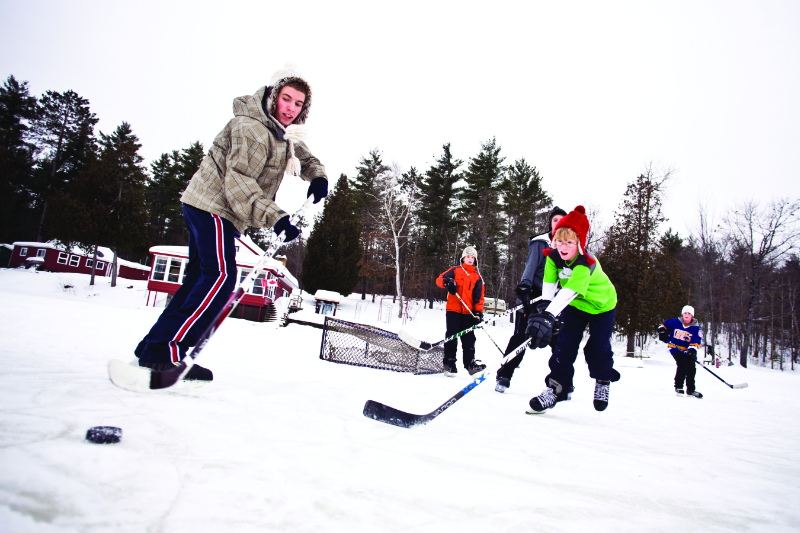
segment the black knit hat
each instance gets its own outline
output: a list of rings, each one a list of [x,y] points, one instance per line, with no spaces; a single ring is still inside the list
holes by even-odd
[[[552,220],[556,215],[566,216],[567,212],[558,206],[554,206],[548,216],[548,223],[547,227],[548,229],[547,233],[552,233]]]

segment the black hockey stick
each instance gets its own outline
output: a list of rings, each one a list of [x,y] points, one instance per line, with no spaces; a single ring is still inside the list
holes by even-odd
[[[469,332],[482,327],[490,322],[506,316],[524,307],[524,305],[519,305],[504,312],[499,315],[493,315],[491,319],[487,319],[479,323],[453,335],[435,343],[428,343],[417,339],[402,329],[398,332],[398,336],[402,341],[416,349],[424,351],[429,351],[434,348],[440,346]],[[532,303],[541,300],[542,296],[530,301]]]
[[[419,425],[423,425],[433,420],[485,380],[489,373],[485,371],[432,412],[422,415],[414,414],[399,410],[381,403],[370,400],[366,401],[363,411],[365,417],[381,422],[405,428],[410,428]],[[504,357],[500,367],[510,360],[526,349],[528,343],[525,342],[512,353]]]
[[[732,385],[728,383],[715,373],[706,367],[695,358],[694,362],[700,365],[700,367],[706,370],[716,377],[726,385],[732,389],[742,389],[748,387],[748,383],[744,383],[736,384]]]
[[[118,360],[111,360],[108,366],[109,378],[117,387],[136,392],[168,388],[174,385],[187,374],[193,365],[196,358],[214,333],[242,299],[259,274],[266,266],[277,250],[284,242],[284,233],[277,236],[273,235],[267,249],[249,275],[231,295],[224,307],[220,310],[181,363],[170,369],[161,371],[152,370],[148,368],[130,365]],[[313,203],[314,198],[312,194],[291,218],[289,224],[296,225]]]

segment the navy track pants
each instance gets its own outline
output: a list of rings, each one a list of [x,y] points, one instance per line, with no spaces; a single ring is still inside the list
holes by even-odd
[[[574,365],[586,326],[589,326],[589,338],[584,348],[584,354],[592,379],[614,382],[620,380],[620,373],[613,368],[613,352],[611,346],[611,339],[615,318],[615,309],[600,314],[590,314],[568,305],[561,313],[561,325],[556,346],[549,361],[550,373],[545,379],[546,385],[549,377],[555,379],[567,390],[573,387]]]
[[[236,285],[237,270],[235,256],[236,252],[235,239],[239,234],[233,224],[221,217],[184,204],[183,212],[189,233],[189,260],[185,270],[183,283],[151,329],[137,347],[135,353],[141,361],[151,363],[177,363],[185,357],[188,349],[196,344],[197,340],[228,300]]]

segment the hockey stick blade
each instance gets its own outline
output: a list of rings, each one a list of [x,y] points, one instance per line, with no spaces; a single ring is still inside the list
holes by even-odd
[[[108,369],[109,378],[115,385],[123,389],[135,392],[145,392],[151,390],[157,390],[171,387],[181,379],[188,371],[187,365],[185,361],[171,369],[162,371],[154,371],[148,368],[130,365],[118,360],[113,360],[109,362]]]
[[[437,417],[450,407],[461,398],[481,383],[486,380],[486,373],[484,372],[431,413],[420,415],[405,412],[375,401],[369,400],[365,403],[363,415],[368,418],[385,423],[400,427],[407,428],[426,424]]]
[[[398,337],[404,342],[410,346],[419,350],[426,351],[431,350],[434,345],[417,339],[412,336],[407,332],[402,329],[398,333]]]
[[[740,384],[735,384],[730,387],[733,389],[743,389],[748,387],[748,383],[742,383]]]

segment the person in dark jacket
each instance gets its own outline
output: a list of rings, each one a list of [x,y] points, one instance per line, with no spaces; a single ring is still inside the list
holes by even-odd
[[[460,265],[449,268],[437,278],[436,284],[440,287],[445,289],[449,292],[446,309],[446,337],[452,336],[482,321],[483,317],[485,287],[477,268],[477,250],[468,245],[463,252]],[[476,338],[473,330],[461,336],[464,368],[472,375],[485,369],[486,365],[475,358],[475,346]],[[454,339],[444,344],[444,374],[449,377],[453,377],[457,374],[456,359],[458,339]]]
[[[550,211],[548,218],[548,228],[551,230],[529,238],[529,251],[521,280],[515,290],[517,295],[516,306],[523,305],[523,309],[519,310],[515,313],[515,326],[514,333],[508,343],[505,353],[507,355],[515,351],[527,342],[526,330],[527,326],[527,317],[532,310],[536,310],[535,304],[530,304],[531,300],[539,297],[542,293],[542,282],[546,258],[543,254],[543,250],[550,248],[554,229],[558,223],[568,213],[557,206]],[[510,385],[510,381],[514,372],[521,362],[525,353],[524,351],[499,368],[497,373],[495,391],[503,393]],[[556,342],[554,337],[553,346]]]
[[[683,307],[681,317],[670,319],[661,324],[658,329],[659,339],[667,344],[677,366],[674,383],[676,395],[684,395],[684,380],[686,384],[686,395],[702,399],[702,394],[695,390],[696,361],[697,349],[702,345],[702,332],[694,314],[694,307],[687,305]]]

